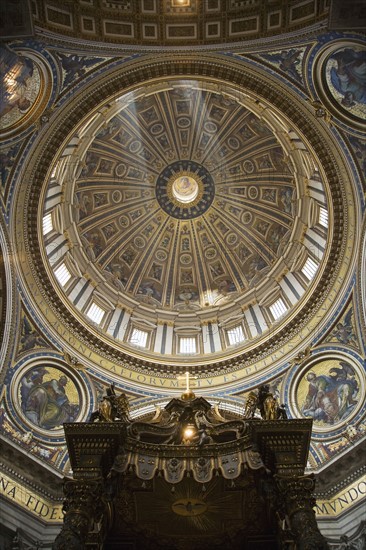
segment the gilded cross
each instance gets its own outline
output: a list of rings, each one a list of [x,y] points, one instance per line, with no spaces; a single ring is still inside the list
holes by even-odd
[[[190,375],[189,371],[186,371],[184,376],[178,376],[178,380],[185,380],[186,386],[185,394],[191,394],[193,393],[190,387],[190,380],[196,379],[199,377],[191,375]]]

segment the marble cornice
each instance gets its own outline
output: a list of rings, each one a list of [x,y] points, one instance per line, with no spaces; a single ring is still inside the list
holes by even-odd
[[[34,460],[34,457],[27,455],[4,439],[2,437],[1,442],[1,450],[2,448],[0,467],[1,472],[8,475],[15,480],[21,485],[27,488],[31,491],[35,491],[49,500],[62,502],[63,498],[62,479],[59,473],[53,472],[45,468],[44,464],[40,464]]]
[[[349,485],[357,479],[366,474],[365,458],[366,450],[366,438],[364,440],[347,448],[347,452],[341,456],[334,462],[326,466],[316,474],[316,489],[315,493],[317,498],[330,498],[335,494]]]

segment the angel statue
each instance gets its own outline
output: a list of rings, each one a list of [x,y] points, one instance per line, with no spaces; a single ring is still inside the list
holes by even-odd
[[[251,391],[248,396],[246,400],[244,411],[244,418],[254,418],[255,414],[258,404],[258,396],[256,392],[255,391]]]
[[[114,387],[114,383],[106,390],[106,394],[98,404],[98,409],[91,414],[89,422],[93,422],[97,421],[102,422],[130,422],[129,415],[129,403],[126,394],[122,393],[117,397]]]

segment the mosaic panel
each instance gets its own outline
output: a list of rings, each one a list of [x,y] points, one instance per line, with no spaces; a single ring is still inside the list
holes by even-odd
[[[324,71],[329,92],[334,99],[339,109],[346,113],[354,116],[361,120],[366,121],[366,48],[351,45],[337,49],[331,54],[325,64]]]
[[[2,81],[2,89],[0,109],[1,123],[1,127],[0,132],[4,132],[11,128],[20,127],[23,121],[27,120],[34,110],[41,97],[44,84],[42,74],[41,68],[35,60],[27,56],[4,45],[0,45],[0,69]]]
[[[282,50],[269,53],[261,54],[260,58],[261,57],[272,65],[276,67],[282,71],[288,76],[300,83],[302,83],[302,62],[306,48],[291,48],[289,49]]]
[[[61,370],[55,367],[46,364],[33,367],[26,372],[19,381],[18,390],[18,398],[22,415],[33,425],[44,430],[52,430],[61,428],[64,422],[72,422],[77,418],[80,410],[80,395],[74,381]]]
[[[312,418],[316,427],[332,429],[341,424],[351,417],[359,406],[362,400],[361,383],[360,375],[352,364],[347,361],[338,359],[324,359],[313,365],[302,377],[298,385],[297,392],[297,406],[302,416]]]

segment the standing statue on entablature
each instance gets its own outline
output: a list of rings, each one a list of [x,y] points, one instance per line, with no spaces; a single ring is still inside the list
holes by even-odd
[[[264,419],[267,420],[277,420],[278,418],[279,406],[276,397],[271,393],[270,392],[266,398],[265,397],[264,404]]]
[[[114,387],[112,383],[108,389],[107,387],[106,394],[98,404],[98,409],[91,414],[89,422],[93,422],[97,421],[102,422],[130,422],[129,415],[129,404],[126,396],[123,392],[117,397]]]
[[[258,406],[260,410],[261,415],[263,420],[275,420],[279,418],[279,406],[276,397],[269,390],[269,385],[260,386],[258,393]]]
[[[255,391],[251,391],[247,397],[244,409],[244,418],[254,418],[258,403],[258,395]]]
[[[274,420],[287,419],[286,409],[284,404],[280,405],[279,404],[276,397],[270,392],[269,385],[263,385],[259,387],[258,391],[251,391],[248,396],[245,404],[244,413],[244,418],[254,418],[257,407],[260,412],[262,419],[267,420]]]

